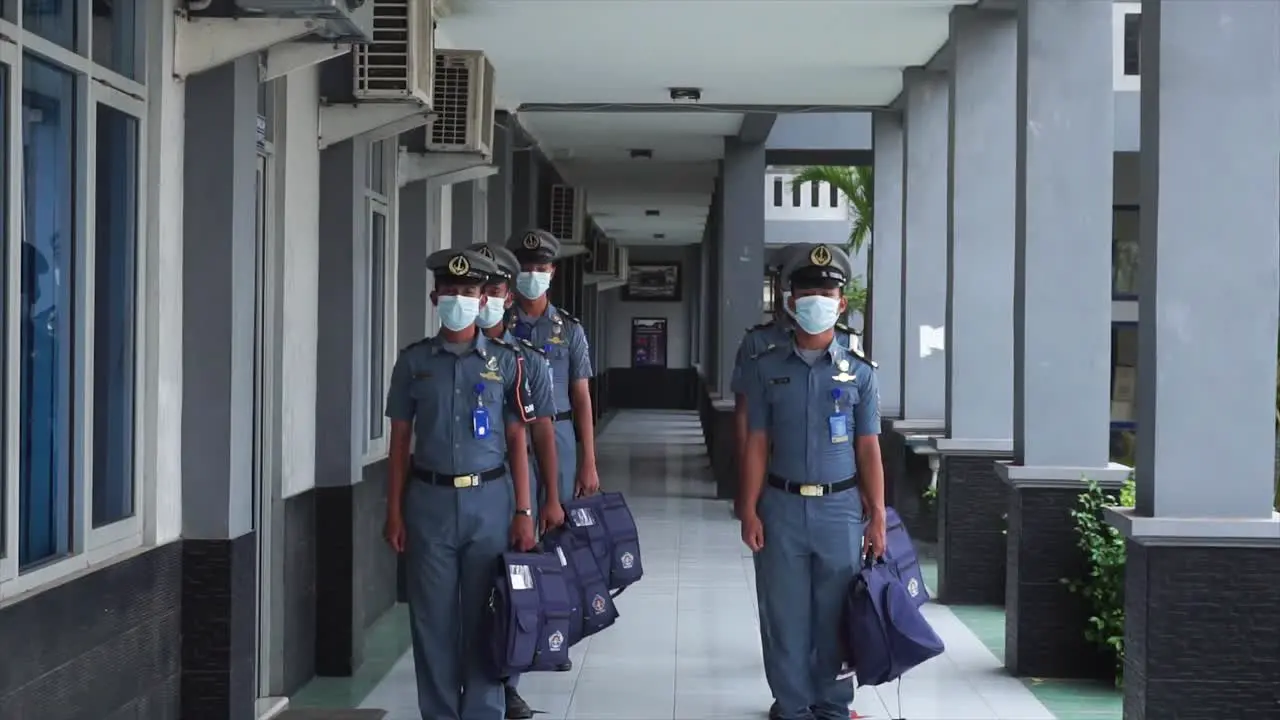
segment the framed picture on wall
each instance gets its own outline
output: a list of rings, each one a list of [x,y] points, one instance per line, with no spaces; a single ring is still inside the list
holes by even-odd
[[[640,318],[631,319],[631,364],[633,368],[646,367],[667,367],[667,318]]]
[[[681,269],[679,263],[659,263],[637,264],[632,263],[628,269],[627,284],[624,289],[624,301],[680,302],[681,298]]]

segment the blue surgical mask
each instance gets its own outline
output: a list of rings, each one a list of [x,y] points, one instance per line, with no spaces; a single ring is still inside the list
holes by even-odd
[[[794,319],[795,317],[795,312],[790,305],[790,300],[792,296],[791,291],[782,291],[782,298],[783,308],[786,315]]]
[[[475,297],[453,295],[438,296],[438,309],[442,326],[451,331],[460,331],[475,323],[480,307],[481,298]]]
[[[528,272],[522,271],[517,275],[516,286],[518,293],[523,297],[530,300],[538,298],[547,292],[551,281],[551,272]]]
[[[480,309],[476,319],[476,324],[483,329],[489,329],[499,324],[503,321],[505,314],[505,302],[500,298],[489,296],[486,302]]]
[[[840,305],[839,299],[820,295],[800,297],[796,299],[796,310],[794,316],[801,330],[811,335],[817,335],[833,328],[839,317]]]

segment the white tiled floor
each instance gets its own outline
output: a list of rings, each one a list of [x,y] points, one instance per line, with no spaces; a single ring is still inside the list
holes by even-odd
[[[574,648],[573,672],[530,674],[521,681],[521,694],[549,720],[740,720],[766,717],[771,698],[762,669],[751,559],[742,544],[727,502],[715,501],[698,419],[695,414],[652,411],[624,411],[608,426],[597,443],[602,485],[624,492],[640,526],[646,577],[617,600],[621,617],[614,627]],[[860,688],[853,708],[862,716],[876,719],[945,720],[1054,720],[1020,681],[1005,675],[1002,665],[944,606],[928,605],[925,612],[946,643],[947,653],[910,673],[900,687]],[[362,706],[389,710],[388,720],[417,720],[412,657],[406,654]]]

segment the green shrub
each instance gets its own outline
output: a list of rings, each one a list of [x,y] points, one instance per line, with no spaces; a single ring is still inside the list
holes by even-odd
[[[1134,507],[1134,483],[1131,475],[1118,494],[1105,491],[1095,481],[1089,481],[1087,490],[1080,497],[1079,506],[1071,512],[1076,524],[1077,541],[1087,560],[1087,575],[1083,578],[1065,578],[1061,581],[1074,592],[1083,596],[1089,604],[1091,615],[1084,631],[1085,638],[1105,652],[1113,653],[1116,661],[1115,680],[1118,687],[1123,681],[1124,630],[1125,540],[1119,532],[1103,520],[1103,508],[1110,506]]]

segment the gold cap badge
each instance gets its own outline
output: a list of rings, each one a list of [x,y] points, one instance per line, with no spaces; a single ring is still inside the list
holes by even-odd
[[[471,268],[470,264],[464,255],[457,255],[450,260],[447,267],[450,274],[459,277],[467,275]]]
[[[531,233],[526,234],[522,243],[524,248],[530,250],[536,250],[541,246],[541,242],[536,233],[529,232]]]
[[[832,261],[832,253],[828,247],[824,245],[818,245],[809,253],[809,260],[813,265],[823,267],[830,265]]]
[[[495,257],[491,249],[486,245],[482,245],[478,250],[479,254],[487,259],[494,260]]]

